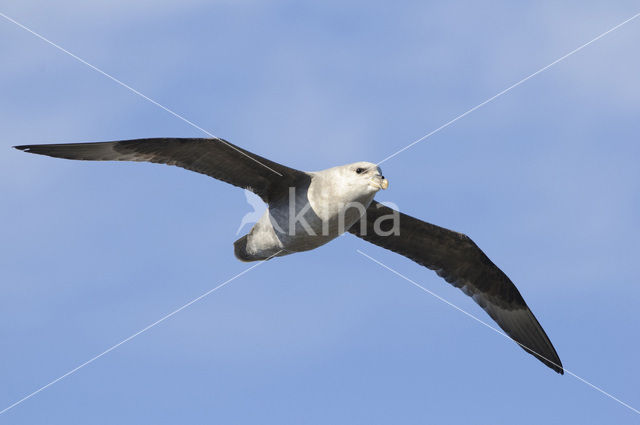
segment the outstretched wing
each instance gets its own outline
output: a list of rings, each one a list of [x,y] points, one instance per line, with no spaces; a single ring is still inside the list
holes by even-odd
[[[366,211],[366,233],[361,232],[361,223],[357,222],[348,231],[372,243],[400,254],[434,271],[448,282],[457,287],[474,299],[505,332],[523,348],[558,373],[563,374],[562,365],[557,353],[543,329],[512,282],[480,249],[470,238],[463,234],[433,225],[401,213],[374,201]],[[399,214],[399,234],[389,234],[393,224],[391,219],[380,219],[391,214]]]
[[[212,138],[148,138],[141,139],[107,142],[33,145],[16,146],[17,149],[32,153],[67,159],[104,161],[137,161],[159,163],[173,165],[210,176],[236,186],[249,189],[258,195],[267,203],[277,197],[287,193],[287,188],[309,177],[306,173],[282,165],[251,153],[222,139]]]

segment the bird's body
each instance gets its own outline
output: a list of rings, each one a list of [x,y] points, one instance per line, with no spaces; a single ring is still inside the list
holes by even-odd
[[[249,233],[234,243],[236,257],[243,261],[251,261],[264,260],[272,256],[281,256],[314,249],[331,241],[346,231],[364,215],[384,180],[375,164],[364,162],[359,162],[316,172],[307,172],[308,181],[298,186],[289,188],[288,192],[270,203],[265,212]],[[355,172],[359,168],[367,171],[359,174]]]
[[[68,159],[105,161],[141,161],[174,165],[207,175],[253,192],[268,204],[268,209],[250,231],[233,244],[236,257],[244,261],[256,261],[313,249],[325,244],[346,231],[372,243],[400,254],[430,269],[474,299],[516,343],[558,373],[563,373],[562,364],[551,342],[513,283],[466,235],[436,226],[404,214],[373,200],[378,189],[386,189],[388,184],[375,164],[362,162],[331,168],[317,172],[302,172],[256,155],[220,139],[195,139],[165,138],[161,139],[143,139],[108,142],[19,146],[15,148],[33,153]]]

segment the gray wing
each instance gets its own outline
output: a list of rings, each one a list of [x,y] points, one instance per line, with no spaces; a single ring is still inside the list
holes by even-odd
[[[26,145],[14,147],[27,152],[61,158],[81,160],[112,161],[137,161],[159,163],[173,165],[204,174],[242,188],[248,188],[258,195],[267,203],[280,196],[286,195],[289,186],[295,186],[300,182],[310,178],[306,173],[282,165],[251,153],[222,139],[212,138],[149,138],[108,142],[58,144]]]
[[[463,234],[430,224],[394,210],[374,201],[366,211],[366,225],[361,230],[361,222],[357,222],[348,231],[372,243],[400,254],[430,269],[474,299],[505,332],[522,347],[556,372],[563,374],[562,364],[557,353],[543,329],[512,282],[480,249],[470,238]],[[377,219],[394,213],[399,215],[399,235],[381,236],[375,232],[374,227]],[[389,234],[393,224],[391,219],[381,219],[378,224],[379,234]]]

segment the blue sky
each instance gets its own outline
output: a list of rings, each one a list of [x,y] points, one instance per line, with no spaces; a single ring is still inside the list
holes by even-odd
[[[484,320],[489,317],[468,298],[424,267],[347,235],[317,250],[268,262],[3,415],[0,422],[15,424],[50,423],[368,423],[637,423],[639,416],[570,376],[558,376],[509,341],[357,254],[358,248]],[[66,1],[54,2],[2,2],[1,11],[217,135],[258,154],[299,169],[315,170],[360,160],[376,162],[638,12],[637,2],[481,2],[404,3],[271,1]],[[0,70],[2,141],[0,152],[0,289],[0,334],[2,338],[0,409],[10,404],[248,267],[234,259],[232,245],[241,217],[250,210],[240,189],[177,168],[148,164],[72,162],[28,155],[9,148],[17,144],[96,141],[159,136],[202,137],[202,133],[1,18],[3,65]],[[634,21],[381,166],[391,188],[377,197],[421,219],[468,234],[512,278],[552,340],[566,368],[638,408],[640,404],[637,259],[640,248],[640,94],[639,21]]]

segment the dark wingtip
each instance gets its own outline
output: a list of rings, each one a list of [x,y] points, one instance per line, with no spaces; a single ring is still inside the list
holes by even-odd
[[[555,370],[555,371],[561,375],[564,375],[564,369],[562,364],[558,361],[557,367],[553,369]]]
[[[564,375],[564,370],[562,364],[558,362],[557,364],[556,364],[545,362],[548,367],[549,367],[556,372],[561,375]]]
[[[564,369],[561,361],[555,349],[551,343],[547,338],[548,345],[535,351],[514,339],[514,341],[524,349],[528,353],[535,357],[545,365],[560,375],[564,375]],[[540,327],[539,328],[544,334],[544,330]],[[533,315],[530,316],[535,318]]]
[[[23,151],[27,151],[32,147],[29,145],[23,145],[19,146],[13,146],[14,149],[17,149]]]
[[[530,352],[543,363],[557,373],[564,376],[564,369],[562,364],[557,354],[549,359],[541,356],[536,353]]]
[[[560,359],[554,349],[555,357],[552,357],[552,360],[550,361],[545,362],[548,366],[556,372],[561,375],[564,375],[564,369]]]

